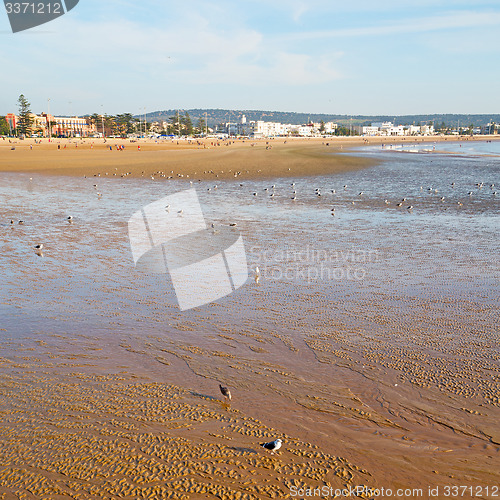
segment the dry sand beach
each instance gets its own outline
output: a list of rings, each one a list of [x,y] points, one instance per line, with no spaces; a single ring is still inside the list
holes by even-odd
[[[455,146],[449,152],[412,156],[411,168],[421,168],[416,181],[400,162],[375,155],[345,154],[349,148],[367,144],[362,139],[270,140],[203,143],[107,140],[56,140],[50,143],[0,141],[1,210],[0,270],[3,283],[0,355],[0,499],[231,499],[308,498],[299,488],[324,488],[318,498],[452,498],[446,487],[465,487],[457,498],[497,498],[500,462],[500,388],[498,299],[497,230],[498,202],[489,186],[477,188],[472,180],[498,181],[498,157],[473,166],[480,174],[466,170],[474,160],[460,158]],[[164,278],[147,278],[135,271],[128,255],[127,219],[135,209],[167,192],[188,188],[191,179],[211,194],[202,199],[207,218],[224,225],[236,218],[245,240],[250,268],[263,267],[262,248],[270,249],[273,262],[285,259],[283,249],[313,247],[331,253],[333,243],[352,252],[374,248],[380,257],[366,266],[368,278],[356,283],[261,278],[227,298],[192,311],[180,312]],[[369,145],[434,143],[437,137],[414,140],[369,139]],[[272,455],[258,444],[281,437],[284,446]],[[431,186],[426,177],[431,162],[444,173]],[[230,387],[234,398],[228,404],[218,390],[219,381]],[[45,242],[44,257],[34,254],[33,244]],[[375,495],[376,488],[391,489],[392,495]],[[271,202],[266,190],[275,184],[276,196]],[[299,200],[291,202],[291,189],[297,189]],[[401,213],[395,205],[408,196]],[[456,155],[459,166],[455,170],[450,160]],[[411,202],[416,215],[405,209]],[[96,198],[95,182],[103,198]]]
[[[318,175],[363,168],[375,162],[363,158],[339,154],[351,148],[365,145],[398,144],[406,145],[457,141],[452,137],[431,137],[414,138],[385,137],[313,139],[225,140],[150,140],[146,139],[130,140],[108,138],[105,143],[100,139],[53,139],[50,143],[44,138],[37,144],[33,139],[19,140],[0,140],[0,171],[37,172],[52,175],[81,175],[105,177],[119,176],[146,177],[153,175],[158,178],[182,176],[193,179],[219,178],[224,179],[236,178],[293,177],[299,175]],[[474,139],[462,138],[460,142],[479,141],[480,137]],[[124,150],[117,151],[117,146],[124,146]]]

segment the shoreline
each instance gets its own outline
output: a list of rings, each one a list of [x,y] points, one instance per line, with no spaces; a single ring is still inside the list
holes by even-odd
[[[443,142],[483,142],[487,140],[500,140],[499,136],[476,136],[472,139],[461,137],[359,137],[350,137],[286,139],[282,138],[257,140],[239,139],[222,141],[212,140],[180,140],[158,141],[147,139],[132,140],[128,139],[75,139],[54,139],[49,143],[47,139],[5,140],[0,141],[0,172],[22,172],[52,175],[96,177],[124,177],[164,179],[184,177],[191,180],[222,179],[256,179],[263,178],[324,175],[366,168],[378,164],[377,159],[353,155],[351,149],[364,146],[403,145]]]

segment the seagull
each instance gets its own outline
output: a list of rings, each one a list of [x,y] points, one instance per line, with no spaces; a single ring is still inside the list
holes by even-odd
[[[10,223],[12,226],[14,224],[14,220],[11,220]]]
[[[396,204],[398,205],[396,206],[401,207],[402,206],[402,202]]]
[[[37,244],[36,246],[35,244],[35,249],[38,250],[42,250],[44,246],[43,244]]]
[[[276,440],[266,443],[261,443],[260,445],[264,448],[271,451],[272,454],[274,454],[274,451],[278,450],[281,446],[282,444],[282,440],[280,439],[276,439]]]
[[[19,220],[18,224],[23,225],[24,224],[24,220]]]
[[[255,192],[254,191],[253,196],[257,196],[257,192]]]
[[[170,205],[166,205],[168,206],[165,206],[165,210],[168,212],[170,212]]]
[[[254,279],[257,284],[259,283],[260,277],[260,270],[258,266],[255,269]]]
[[[237,225],[237,223],[230,223],[229,226],[232,227],[236,227]]]
[[[182,216],[183,212],[182,208],[181,210],[180,210],[177,212],[179,216]]]
[[[67,220],[71,222],[73,219],[73,217],[72,216],[68,216],[67,219]]]
[[[231,401],[232,395],[231,397],[231,393],[228,387],[222,386],[220,383],[219,386],[220,391],[225,398],[229,401]]]
[[[413,209],[413,205],[411,205],[407,207],[407,210],[411,211]]]

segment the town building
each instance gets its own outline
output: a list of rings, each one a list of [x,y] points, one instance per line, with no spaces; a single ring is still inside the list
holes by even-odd
[[[41,137],[57,136],[66,137],[87,137],[97,133],[96,127],[92,124],[88,118],[70,117],[58,117],[44,113],[39,114],[41,115],[31,114],[31,134],[35,134]],[[13,132],[17,127],[19,120],[17,115],[10,113],[6,115],[7,122]]]

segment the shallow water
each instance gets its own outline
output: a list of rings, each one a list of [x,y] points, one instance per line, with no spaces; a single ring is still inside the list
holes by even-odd
[[[208,305],[180,314],[168,275],[145,275],[134,269],[127,233],[127,221],[134,212],[155,200],[190,187],[189,181],[177,180],[121,179],[46,177],[29,174],[0,174],[0,216],[2,233],[0,257],[2,324],[9,335],[20,335],[34,329],[38,320],[51,327],[80,329],[97,328],[103,331],[141,327],[153,331],[171,321],[192,321],[213,316],[236,322],[258,318],[276,323],[273,311],[279,311],[278,317],[292,319],[312,295],[332,306],[317,313],[329,316],[338,301],[361,302],[375,292],[428,298],[442,294],[492,305],[499,296],[499,197],[492,184],[500,185],[500,159],[487,157],[457,158],[444,155],[396,154],[373,149],[364,152],[386,160],[380,165],[364,170],[323,177],[232,182],[199,182],[194,182],[207,223],[226,225],[236,221],[243,236],[251,275],[256,265],[262,274],[258,285],[252,279],[232,295],[218,301],[218,307]],[[491,144],[473,144],[475,150],[490,150]],[[44,243],[43,255],[36,255],[34,245]],[[73,215],[72,224],[65,219]],[[281,328],[287,332],[286,320]]]

